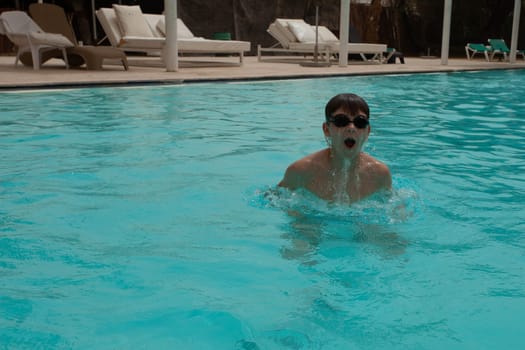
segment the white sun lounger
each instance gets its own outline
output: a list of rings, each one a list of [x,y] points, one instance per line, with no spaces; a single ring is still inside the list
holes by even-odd
[[[14,66],[16,66],[22,54],[26,52],[31,52],[33,68],[37,71],[40,67],[42,62],[44,61],[42,57],[43,53],[57,49],[61,51],[67,68],[69,67],[66,51],[66,48],[75,46],[70,40],[61,34],[49,33],[43,31],[25,12],[19,11],[8,11],[0,14],[0,33],[4,33],[18,48]]]
[[[278,41],[276,44],[269,48],[264,48],[259,45],[257,50],[258,56],[258,61],[262,60],[263,53],[301,53],[310,55],[314,55],[315,43],[315,26],[310,25],[301,19],[283,19],[279,18],[269,25],[267,32]],[[384,60],[383,54],[387,51],[387,44],[355,43],[348,43],[348,54],[358,54],[366,61],[376,61],[381,64]],[[326,26],[318,26],[318,52],[323,56],[325,60],[329,60],[332,55],[338,54],[339,50],[339,40]],[[372,55],[371,59],[366,57],[367,54]]]
[[[299,41],[293,33],[288,28],[288,23],[293,23],[298,26],[308,26],[308,24],[302,20],[284,19],[277,19],[275,22],[271,23],[267,31],[273,38],[277,40],[276,44],[269,48],[264,48],[258,45],[257,52],[259,61],[262,61],[262,57],[265,52],[290,54],[288,53],[298,53],[306,55],[314,55],[315,45],[315,37],[306,38],[302,41]],[[325,60],[329,61],[330,57],[333,53],[332,43],[325,42],[320,40],[318,43],[318,52]]]
[[[151,32],[144,35],[127,35],[122,33],[118,18],[114,8],[100,8],[96,13],[98,19],[111,45],[124,50],[134,52],[157,53],[163,49],[165,44],[166,39],[162,30],[165,26],[164,19],[164,15],[158,14],[142,14]],[[250,42],[246,41],[226,40],[213,40],[194,36],[181,19],[177,19],[177,25],[178,37],[177,41],[179,54],[226,54],[239,55],[239,65],[242,65],[243,61],[244,53],[250,50]]]

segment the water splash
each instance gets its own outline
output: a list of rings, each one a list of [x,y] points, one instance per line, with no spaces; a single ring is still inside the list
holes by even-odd
[[[255,190],[255,192],[250,201],[252,206],[261,208],[276,209],[293,213],[312,218],[320,218],[337,222],[345,222],[375,224],[388,224],[405,222],[422,211],[423,204],[416,186],[408,180],[393,178],[393,191],[382,191],[355,203],[349,204],[349,197],[339,198],[335,201],[326,201],[319,198],[309,191],[302,189],[291,191],[287,189],[275,186]]]

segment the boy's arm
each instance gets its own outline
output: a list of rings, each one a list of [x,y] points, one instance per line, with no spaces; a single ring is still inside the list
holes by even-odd
[[[389,169],[385,164],[383,187],[389,190],[393,189],[392,188],[392,179],[391,174]]]
[[[377,175],[378,173],[377,182],[377,188],[380,189],[384,189],[391,190],[392,188],[392,179],[390,171],[387,165],[380,163],[380,165],[378,168]]]
[[[288,188],[292,190],[299,188],[304,186],[304,176],[302,170],[301,172],[301,167],[297,161],[288,167],[284,175],[283,179],[279,182],[278,186]]]

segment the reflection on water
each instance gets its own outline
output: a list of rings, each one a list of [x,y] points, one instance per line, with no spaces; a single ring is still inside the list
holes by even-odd
[[[349,222],[343,223],[324,222],[316,218],[311,218],[307,216],[294,214],[290,216],[290,221],[284,231],[283,238],[285,238],[291,243],[287,246],[282,247],[281,252],[282,256],[287,259],[296,259],[307,265],[316,264],[319,257],[324,255],[320,247],[326,241],[346,240],[346,243],[364,244],[368,245],[368,250],[373,252],[386,258],[398,256],[403,254],[408,243],[401,235],[393,231],[382,225],[365,223],[357,224],[353,224]],[[334,228],[338,231],[334,233]]]

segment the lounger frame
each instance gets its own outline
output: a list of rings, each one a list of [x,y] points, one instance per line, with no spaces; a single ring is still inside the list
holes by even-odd
[[[488,47],[482,44],[474,43],[467,43],[466,47],[465,45],[465,49],[466,55],[468,60],[471,60],[478,53],[483,53],[487,61],[490,61],[489,54],[490,50],[491,51],[490,47]]]

